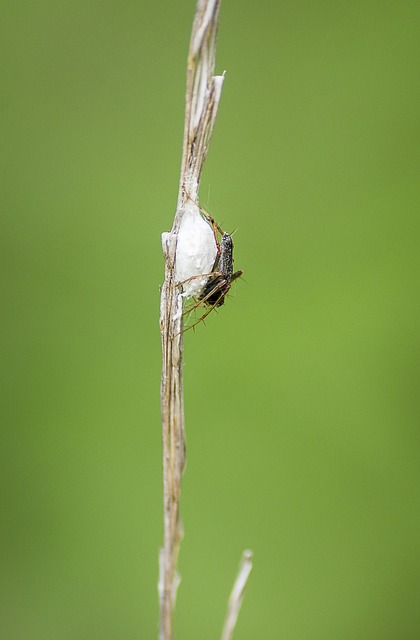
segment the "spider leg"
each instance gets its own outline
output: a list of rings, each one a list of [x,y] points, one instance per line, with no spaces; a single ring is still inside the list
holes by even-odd
[[[194,329],[196,325],[205,320],[206,317],[214,310],[217,305],[217,302],[211,306],[198,320],[188,327],[183,329],[184,330],[180,333],[184,333],[190,329]]]
[[[224,278],[218,282],[204,297],[200,298],[195,307],[196,308],[202,304],[206,304],[209,299],[216,293],[224,288],[226,288],[226,294],[230,286],[230,284],[227,288],[228,281]],[[219,301],[221,296],[220,295],[217,301],[218,303]],[[222,274],[217,274],[220,275]]]
[[[238,270],[238,271],[232,274],[230,281],[232,282],[243,275],[243,270]]]
[[[209,298],[219,291],[226,285],[226,281],[222,280],[210,291],[209,291],[207,295],[202,298],[198,299],[191,307],[183,312],[183,315],[189,315],[198,308],[207,302]],[[220,295],[216,303],[216,307],[219,301],[221,296]],[[212,309],[215,305],[211,305]]]
[[[183,316],[189,315],[204,302],[209,298],[209,296],[218,291],[223,283],[223,281],[215,286],[212,291],[203,298],[198,300],[193,296],[194,304],[188,308],[183,312]],[[217,272],[211,272],[213,273],[194,276],[178,284],[177,286],[189,281],[194,278],[205,277],[220,277],[224,274]]]
[[[190,313],[208,300],[212,296],[218,291],[220,291],[220,294],[218,298],[200,318],[191,325],[183,330],[182,332],[186,331],[193,328],[207,317],[213,310],[217,310],[217,306],[219,305],[219,301],[226,295],[230,287],[230,285],[226,289],[227,281],[223,280],[215,286],[213,290],[211,290],[205,298],[201,299],[194,305],[190,311]]]
[[[221,273],[217,272],[209,272],[211,273],[198,274],[190,277],[182,281],[175,283],[175,287],[184,285],[192,280],[205,277],[210,277],[216,275],[222,275]]]

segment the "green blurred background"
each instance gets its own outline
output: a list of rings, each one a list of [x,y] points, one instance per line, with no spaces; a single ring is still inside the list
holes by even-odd
[[[227,71],[221,107],[202,183],[201,200],[227,230],[235,229],[236,267],[245,269],[245,281],[236,282],[231,301],[185,338],[185,393],[188,457],[181,508],[186,532],[179,561],[182,579],[177,601],[176,637],[185,640],[217,638],[242,550],[249,547],[255,552],[255,563],[235,637],[299,640],[412,640],[420,638],[420,604],[418,369],[420,3],[395,1],[317,2],[223,0],[216,71]],[[162,537],[161,493],[159,285],[164,277],[159,233],[171,227],[177,195],[184,110],[185,63],[195,1],[172,2],[47,0],[12,2],[1,2],[1,159],[2,413],[1,638],[8,640],[148,639],[157,637],[157,556]]]

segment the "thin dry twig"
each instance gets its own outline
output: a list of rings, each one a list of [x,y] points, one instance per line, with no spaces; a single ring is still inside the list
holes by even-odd
[[[163,234],[163,248],[165,259],[165,278],[161,291],[160,321],[162,349],[161,403],[163,454],[164,534],[164,544],[160,552],[159,590],[160,608],[160,640],[171,640],[173,631],[173,614],[179,578],[177,571],[177,561],[183,532],[179,509],[182,474],[185,466],[185,442],[182,370],[183,348],[182,321],[182,296],[175,284],[176,250],[178,233],[188,198],[197,201],[200,178],[216,116],[223,82],[223,76],[213,76],[220,0],[199,0],[197,4],[188,57],[187,70],[186,105],[182,162],[177,208],[171,232]]]
[[[246,549],[243,553],[238,574],[229,598],[227,613],[223,630],[221,640],[231,640],[242,602],[244,594],[244,590],[250,573],[252,568],[252,552]]]

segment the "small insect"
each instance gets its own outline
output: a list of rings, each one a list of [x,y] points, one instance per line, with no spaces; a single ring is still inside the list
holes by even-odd
[[[208,280],[194,305],[185,311],[183,315],[189,315],[196,309],[204,305],[210,308],[196,321],[191,325],[187,327],[184,331],[191,329],[206,318],[213,310],[223,305],[226,297],[231,287],[232,282],[238,278],[244,273],[241,269],[233,273],[233,243],[231,235],[223,231],[211,216],[206,212],[204,212],[213,229],[217,249],[217,253],[212,272],[209,276]],[[218,232],[221,236],[221,241],[218,240]]]

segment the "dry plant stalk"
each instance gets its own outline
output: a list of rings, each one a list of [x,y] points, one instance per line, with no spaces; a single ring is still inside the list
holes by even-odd
[[[159,560],[160,640],[171,640],[173,636],[173,614],[179,578],[177,571],[178,555],[183,532],[179,509],[182,474],[185,466],[186,449],[185,444],[182,370],[183,350],[182,317],[182,300],[175,274],[177,238],[187,201],[198,201],[199,182],[218,108],[224,76],[213,76],[220,0],[198,0],[192,32],[188,57],[187,70],[186,103],[182,163],[177,207],[171,232],[163,234],[162,241],[165,260],[165,278],[161,291],[160,323],[162,347],[161,404],[163,455],[164,541]]]
[[[252,552],[246,549],[243,553],[238,574],[229,598],[227,613],[223,630],[221,640],[231,640],[242,603],[245,587],[250,573],[252,569]]]

